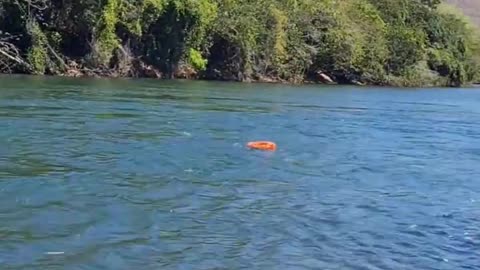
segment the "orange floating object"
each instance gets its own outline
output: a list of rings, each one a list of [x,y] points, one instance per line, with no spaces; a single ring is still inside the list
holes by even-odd
[[[274,142],[266,141],[255,141],[253,142],[249,142],[247,145],[249,148],[258,150],[271,151],[275,151],[277,147],[275,143]]]

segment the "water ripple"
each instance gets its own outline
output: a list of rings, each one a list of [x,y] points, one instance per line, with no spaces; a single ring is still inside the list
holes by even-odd
[[[340,89],[278,86],[175,82],[112,80],[28,79],[17,80],[2,78],[0,86],[0,126],[0,141],[5,142],[0,149],[0,263],[4,269],[377,269],[480,269],[478,260],[480,243],[479,182],[474,179],[480,172],[477,165],[480,157],[477,142],[480,135],[478,93],[470,90],[437,91],[433,100],[431,90],[399,91],[386,88],[363,90],[348,87]],[[244,147],[246,142],[261,139],[275,140],[280,148],[274,153],[251,151]]]

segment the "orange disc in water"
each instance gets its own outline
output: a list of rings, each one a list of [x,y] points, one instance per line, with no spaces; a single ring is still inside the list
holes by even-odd
[[[275,151],[277,147],[275,143],[274,142],[266,141],[255,141],[253,142],[249,142],[247,145],[249,148],[258,150],[271,151]]]

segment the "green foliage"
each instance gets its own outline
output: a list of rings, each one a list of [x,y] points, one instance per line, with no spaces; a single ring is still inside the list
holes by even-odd
[[[53,59],[72,59],[93,69],[113,69],[119,66],[137,68],[148,66],[167,76],[172,76],[187,63],[206,78],[245,80],[269,78],[275,80],[295,82],[320,79],[318,74],[326,74],[338,82],[349,83],[389,84],[406,86],[423,85],[442,85],[457,86],[480,80],[480,35],[478,29],[459,11],[436,0],[184,0],[50,0],[0,1],[0,29],[19,37],[15,45],[31,65],[34,73],[43,73],[49,70]],[[141,71],[124,74],[145,74]]]
[[[97,32],[97,37],[93,49],[94,62],[107,67],[113,55],[113,51],[120,46],[120,41],[115,32],[117,24],[119,20],[118,14],[121,0],[108,0],[106,5],[103,9]]]
[[[439,86],[446,85],[447,81],[444,77],[439,76],[438,73],[430,69],[426,61],[420,61],[415,65],[405,69],[403,71],[400,75],[396,76],[391,74],[387,76],[386,80],[386,84],[405,87],[426,86]]]
[[[398,26],[397,27],[393,27],[389,30],[387,35],[390,54],[387,65],[387,68],[389,72],[395,75],[399,75],[406,70],[414,66],[419,62],[422,61],[425,54],[425,39],[423,31],[415,29]]]
[[[452,32],[450,41],[446,42],[450,51],[452,51],[455,58],[461,62],[462,69],[463,69],[466,82],[472,82],[470,81],[480,82],[480,29],[467,17],[463,16],[462,12],[452,6],[445,4],[439,5],[440,18],[446,18],[444,28],[448,29]]]
[[[199,51],[192,48],[189,50],[188,61],[194,68],[198,70],[203,71],[206,69],[208,61],[202,57],[201,53]]]
[[[141,36],[145,30],[161,16],[164,10],[168,0],[143,0],[139,6],[137,1],[124,1],[124,2],[120,10],[120,17],[124,19],[120,23],[124,25],[131,33],[136,35]]]
[[[32,44],[28,51],[28,55],[27,58],[29,63],[32,68],[32,72],[35,74],[44,74],[46,70],[48,57],[47,52],[46,43],[47,45],[47,38],[40,28],[37,22],[30,22],[28,26],[29,26],[30,33],[32,41]]]
[[[297,25],[294,29],[301,33],[291,33],[296,39],[290,39],[291,45],[298,52],[299,48],[303,48],[303,58],[310,56],[312,60],[310,64],[304,68],[313,76],[319,72],[327,72],[341,82],[357,81],[361,78],[374,84],[382,81],[385,74],[383,68],[388,52],[384,35],[386,26],[377,9],[367,1],[359,0],[353,0],[344,2],[324,1],[314,6],[318,9],[310,9],[309,17],[299,15],[294,17],[302,19],[293,22]],[[305,38],[297,38],[303,36]]]
[[[273,21],[274,28],[273,39],[273,57],[275,62],[282,62],[287,56],[287,46],[288,38],[286,30],[287,25],[288,21],[288,18],[283,11],[275,7],[271,7],[270,11]]]

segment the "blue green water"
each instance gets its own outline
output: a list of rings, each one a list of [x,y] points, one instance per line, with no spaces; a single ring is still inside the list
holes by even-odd
[[[406,89],[268,85],[144,80],[81,80],[27,77],[1,77],[0,83],[0,269],[263,269],[480,269],[480,91],[472,89]],[[278,144],[278,152],[249,151],[244,145],[251,140],[272,140]]]

